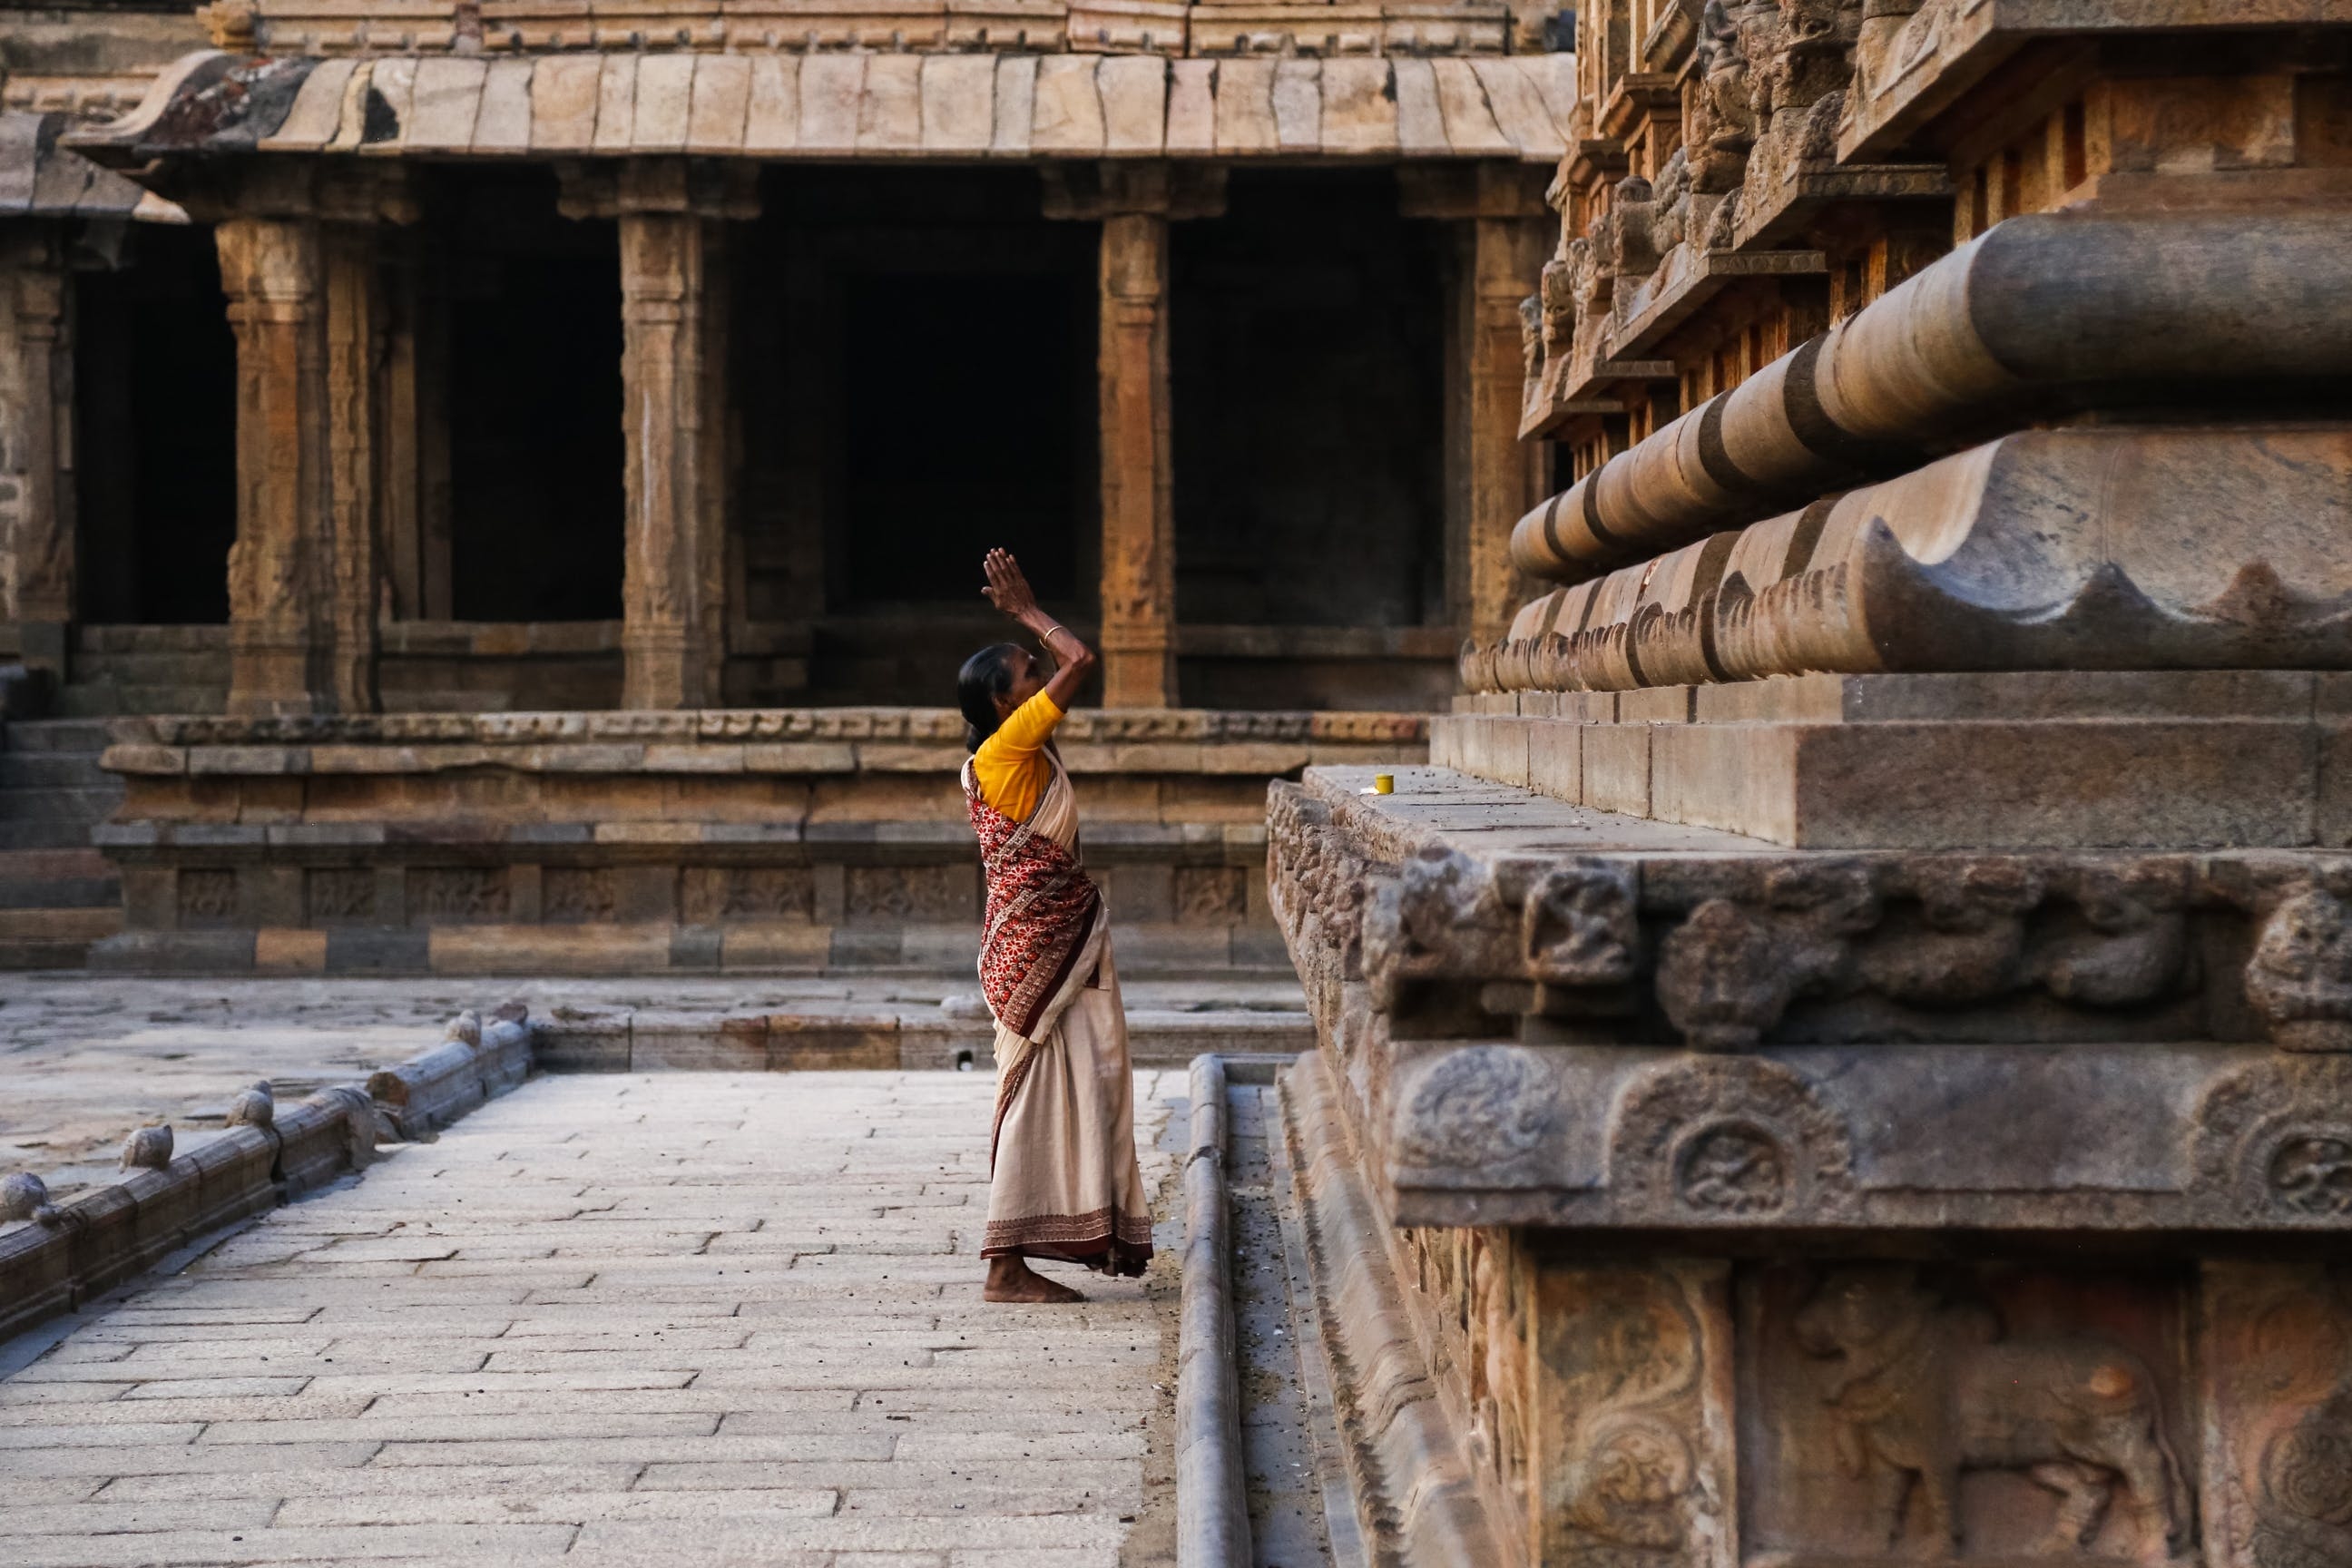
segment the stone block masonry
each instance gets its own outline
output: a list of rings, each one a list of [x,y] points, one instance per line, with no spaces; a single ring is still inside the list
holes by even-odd
[[[944,710],[822,710],[122,720],[105,762],[129,784],[124,805],[96,837],[123,872],[125,930],[92,952],[95,966],[131,971],[466,974],[968,970],[976,953],[981,897],[977,857],[959,786],[961,722]],[[1417,762],[1425,752],[1426,720],[1412,714],[1081,710],[1062,727],[1062,752],[1088,801],[1085,858],[1108,897],[1127,973],[1286,969],[1264,893],[1263,781],[1319,763]]]
[[[541,1079],[379,1165],[363,1183],[268,1216],[179,1276],[152,1284],[0,1383],[0,1471],[9,1478],[0,1560],[25,1567],[145,1562],[451,1561],[924,1565],[940,1568],[1109,1568],[1165,1522],[1167,1462],[1151,1448],[1173,1373],[1172,1321],[1159,1280],[1095,1284],[1082,1310],[985,1309],[979,1303],[989,1083],[971,1075],[824,1074]],[[1165,1185],[1169,1156],[1153,1152],[1181,1077],[1142,1074],[1137,1096],[1148,1183]]]

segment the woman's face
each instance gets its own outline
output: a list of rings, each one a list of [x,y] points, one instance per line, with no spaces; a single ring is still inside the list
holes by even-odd
[[[1048,674],[1042,662],[1025,649],[1015,649],[1011,658],[1012,679],[1008,690],[994,699],[1000,719],[1007,716],[1044,689]]]

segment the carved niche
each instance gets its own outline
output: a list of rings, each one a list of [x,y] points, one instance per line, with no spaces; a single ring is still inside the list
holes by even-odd
[[[2158,1276],[2075,1277],[1990,1265],[1937,1269],[1905,1262],[1765,1265],[1742,1277],[1739,1300],[1745,1432],[1751,1451],[1749,1545],[1807,1556],[1954,1558],[1962,1562],[2175,1563],[2189,1561],[2197,1540],[2196,1435],[2183,1416],[2184,1311],[2177,1280]]]
[[[1684,1057],[1661,1062],[1634,1076],[1622,1092],[1610,1118],[1608,1183],[1621,1209],[1675,1225],[1834,1222],[1849,1218],[1856,1206],[1851,1141],[1844,1125],[1798,1073],[1780,1063],[1749,1057]]]

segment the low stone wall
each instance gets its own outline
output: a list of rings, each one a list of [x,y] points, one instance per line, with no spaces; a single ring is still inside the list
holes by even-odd
[[[337,1085],[280,1109],[264,1084],[244,1091],[230,1105],[228,1131],[175,1157],[169,1126],[139,1128],[125,1143],[122,1178],[52,1205],[37,1179],[16,1173],[0,1184],[0,1342],[85,1303],[158,1264],[205,1235],[293,1199],[367,1165],[380,1138],[425,1139],[483,1100],[519,1084],[530,1070],[532,1027],[520,1007],[503,1009],[488,1023],[469,1013],[452,1022],[443,1044],[401,1066],[374,1074],[366,1089]]]
[[[494,973],[968,968],[976,954],[982,887],[960,788],[961,721],[945,710],[842,710],[401,715],[299,720],[146,719],[121,721],[105,764],[126,779],[126,802],[96,839],[122,870],[126,929],[92,952],[99,967],[212,972]],[[1062,727],[1061,752],[1080,790],[1087,864],[1105,888],[1127,973],[1284,968],[1286,962],[1264,895],[1264,784],[1316,763],[1410,763],[1426,754],[1423,718],[1377,713],[1080,710]]]

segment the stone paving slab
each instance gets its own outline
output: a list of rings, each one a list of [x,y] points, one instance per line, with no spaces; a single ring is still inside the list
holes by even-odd
[[[1079,1309],[994,1308],[980,1302],[991,1083],[978,1074],[842,1073],[544,1077],[469,1115],[433,1143],[401,1147],[360,1180],[258,1219],[181,1273],[138,1289],[0,1382],[0,1563],[17,1568],[310,1563],[780,1564],[828,1568],[1095,1568],[1159,1560],[1173,1533],[1168,1459],[1178,1238],[1160,1199],[1162,1259],[1144,1281],[1076,1280],[1094,1299]],[[1139,1136],[1152,1191],[1166,1189],[1173,1160],[1159,1147],[1185,1079],[1171,1071],[1138,1073]]]
[[[0,1173],[26,1169],[43,1176],[56,1199],[115,1174],[119,1145],[131,1127],[168,1119],[183,1153],[217,1134],[229,1097],[258,1077],[272,1080],[281,1105],[326,1084],[352,1081],[427,1048],[456,1012],[518,999],[535,1014],[660,1015],[675,1022],[751,1015],[837,1016],[862,1012],[897,1019],[934,1021],[978,1004],[969,975],[725,980],[139,979],[59,973],[0,975]],[[1304,1027],[1304,998],[1295,980],[1215,978],[1129,982],[1123,987],[1132,1029],[1146,1037],[1158,1028],[1184,1038],[1183,1050],[1227,1047],[1192,1041],[1205,1020],[1239,1028]]]

